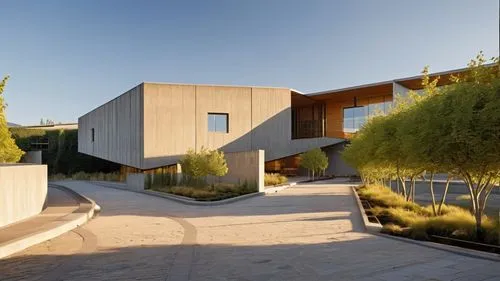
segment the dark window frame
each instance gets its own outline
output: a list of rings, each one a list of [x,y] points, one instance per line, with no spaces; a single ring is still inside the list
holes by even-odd
[[[207,131],[211,133],[221,133],[225,134],[229,133],[229,113],[213,112],[208,112],[207,115]],[[217,128],[217,121],[215,117],[217,117],[218,116],[224,116],[225,118],[225,131],[219,130]],[[211,130],[209,125],[208,123],[211,116],[214,116],[214,130]]]
[[[342,128],[343,132],[350,133],[354,133],[358,131],[361,127],[360,128],[356,128],[356,125],[355,120],[356,116],[353,116],[353,128],[351,129],[346,130],[345,123],[345,110],[359,108],[363,108],[368,111],[368,106],[364,106],[353,106],[343,107],[342,110]],[[368,115],[364,115],[365,119],[368,118]],[[366,120],[365,121],[366,123]]]
[[[95,128],[91,128],[91,142],[95,142]]]

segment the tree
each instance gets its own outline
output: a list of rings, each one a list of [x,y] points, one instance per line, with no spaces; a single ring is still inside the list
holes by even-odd
[[[224,154],[222,151],[214,150],[209,150],[203,147],[202,147],[200,151],[196,152],[192,149],[188,150],[185,156],[180,161],[182,168],[183,173],[195,180],[194,185],[201,185],[205,183],[205,178],[209,175],[220,177],[228,173],[228,169]]]
[[[459,77],[454,77],[454,83],[446,89],[444,94],[435,100],[440,114],[435,122],[440,124],[440,128],[447,127],[449,133],[438,140],[439,149],[437,153],[442,155],[441,161],[442,165],[453,168],[456,174],[463,179],[469,191],[471,202],[471,209],[476,221],[476,232],[478,239],[482,239],[482,217],[490,194],[499,182],[500,178],[500,127],[500,69],[497,58],[493,60],[493,66],[484,66],[485,60],[481,52],[476,58],[469,63],[468,71]]]
[[[500,70],[498,58],[493,58],[491,65],[485,65],[486,60],[481,52],[475,59],[471,60],[466,71],[459,75],[451,77],[451,85],[438,88],[438,78],[431,81],[426,67],[423,72],[422,93],[411,92],[406,100],[399,102],[394,111],[388,115],[370,119],[362,129],[351,139],[351,143],[343,153],[344,159],[359,170],[365,184],[395,173],[403,189],[403,193],[407,200],[414,197],[415,179],[425,171],[429,172],[431,176],[429,184],[434,215],[440,215],[451,177],[461,177],[468,188],[471,200],[471,210],[476,222],[476,233],[478,240],[482,240],[482,218],[489,196],[494,188],[498,188],[500,181],[500,101]],[[433,185],[434,173],[448,173],[448,178],[442,198],[437,209]],[[411,183],[410,190],[406,189],[405,182],[409,178]]]
[[[4,101],[3,92],[7,81],[9,77],[7,75],[0,83],[0,163],[13,162],[18,162],[21,158],[24,153],[15,143],[15,141],[12,137],[7,125],[7,121],[5,115],[5,110],[6,106]]]
[[[300,157],[300,165],[310,171],[312,175],[312,180],[314,180],[314,178],[315,172],[319,172],[325,170],[328,166],[328,158],[325,152],[323,152],[320,148],[316,148],[301,154]]]
[[[228,170],[227,164],[225,159],[224,154],[222,151],[214,150],[208,152],[206,156],[207,166],[207,171],[208,175],[211,175],[219,177],[223,176],[227,174]]]

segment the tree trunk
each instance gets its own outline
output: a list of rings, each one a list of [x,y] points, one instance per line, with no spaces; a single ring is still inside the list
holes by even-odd
[[[448,190],[449,185],[451,180],[451,178],[449,175],[447,178],[446,186],[445,184],[445,189],[440,202],[438,209],[438,215],[441,215],[442,206],[444,205]]]
[[[436,210],[436,206],[434,190],[433,186],[434,172],[431,172],[429,186],[430,186],[430,190],[432,202],[432,207],[434,216],[438,215],[437,214]]]
[[[407,192],[406,188],[405,181],[404,179],[398,176],[399,181],[401,184],[402,189],[404,198],[407,199]]]
[[[411,179],[411,188],[412,192],[411,197],[411,202],[415,203],[415,181],[417,180],[416,177],[413,177],[412,181]]]

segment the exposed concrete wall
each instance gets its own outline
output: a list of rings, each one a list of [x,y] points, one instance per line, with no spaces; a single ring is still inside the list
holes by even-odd
[[[358,173],[355,169],[347,164],[342,158],[341,154],[345,147],[345,143],[340,143],[323,149],[327,155],[329,161],[329,165],[325,173],[328,175],[342,176],[346,176],[357,175]]]
[[[25,219],[38,214],[42,211],[47,195],[47,165],[21,164],[0,164],[0,227]]]
[[[79,118],[78,123],[78,151],[90,155],[125,165],[139,168],[142,166],[143,152],[143,85],[141,84],[120,96]],[[91,134],[92,127],[94,130],[94,140],[92,143]]]
[[[179,155],[184,153],[190,148],[195,148],[195,86],[191,85],[181,85],[157,84],[145,83],[144,88],[144,161],[142,168],[149,168],[161,166],[165,163],[173,164],[179,159]]]
[[[126,187],[131,190],[137,191],[144,190],[145,188],[145,174],[135,173],[131,173],[127,175],[126,182]]]
[[[41,164],[42,164],[42,152],[41,150],[37,150],[35,151],[27,151],[23,156],[21,160],[22,163]]]
[[[302,152],[313,147],[330,145],[341,141],[340,139],[326,138],[291,140],[291,90],[284,88],[240,87],[224,86],[192,85],[151,83],[144,83],[102,106],[79,118],[79,151],[94,156],[125,165],[142,169],[148,169],[175,164],[190,149],[200,150],[202,146],[209,149],[221,149],[226,153],[257,150],[266,150],[266,161],[280,158]],[[224,133],[208,131],[208,113],[228,113],[228,132]],[[91,128],[95,128],[95,141],[91,142]]]
[[[291,93],[289,89],[276,89],[256,88],[252,90],[252,126],[251,137],[252,143],[251,150],[261,149],[266,151],[266,160],[280,158],[289,153],[291,138]]]
[[[220,149],[227,153],[256,150],[266,150],[266,161],[280,158],[302,152],[313,147],[330,145],[342,141],[338,139],[326,138],[291,140],[291,93],[289,89],[282,88],[241,87],[144,83],[144,161],[143,170],[168,165],[175,164],[188,149],[194,149],[198,151],[203,147],[211,149]],[[228,113],[228,133],[208,132],[208,113]]]
[[[225,153],[225,156],[228,167],[228,174],[221,178],[221,182],[234,183],[243,183],[245,180],[250,183],[256,182],[258,186],[260,191],[264,191],[264,164],[265,152],[262,150],[254,150],[256,151],[237,152],[229,153]]]

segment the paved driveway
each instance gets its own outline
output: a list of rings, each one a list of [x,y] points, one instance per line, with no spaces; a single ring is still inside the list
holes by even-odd
[[[101,215],[79,229],[34,247],[0,262],[0,280],[302,280],[498,280],[500,276],[500,263],[493,261],[483,260],[363,233],[358,211],[348,186],[325,183],[303,185],[275,194],[254,198],[228,205],[209,207],[183,205],[160,198],[102,187],[82,182],[67,182],[67,186],[97,201],[103,208]]]

